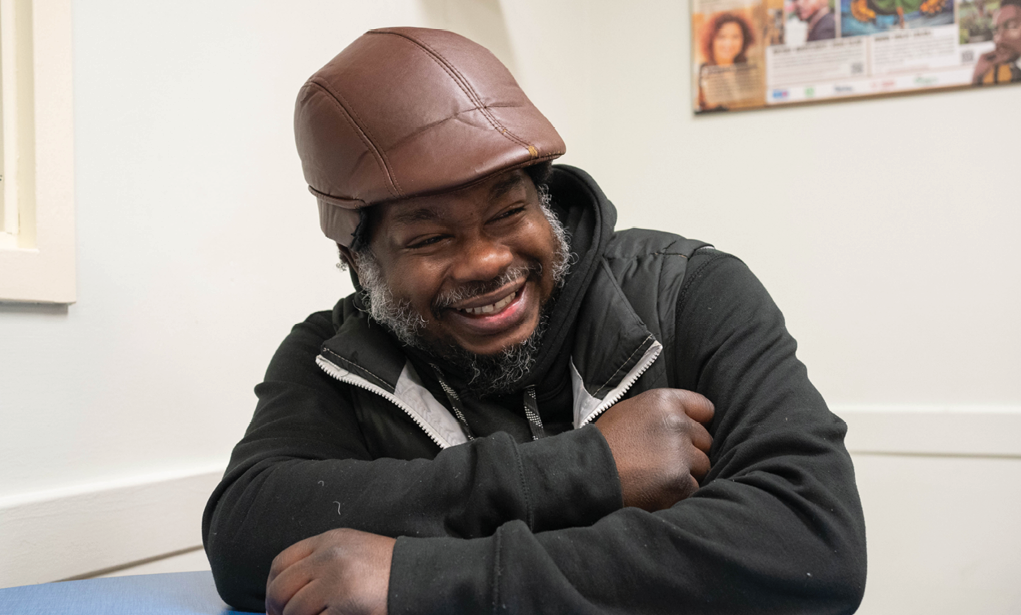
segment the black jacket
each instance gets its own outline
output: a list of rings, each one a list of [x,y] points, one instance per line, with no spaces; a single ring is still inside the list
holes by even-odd
[[[861,600],[865,577],[865,532],[851,461],[842,443],[846,425],[829,411],[795,356],[796,345],[768,294],[741,261],[703,244],[665,233],[633,230],[614,234],[615,211],[588,175],[569,167],[557,167],[550,188],[579,258],[554,309],[550,331],[531,379],[552,399],[564,399],[553,389],[570,385],[569,408],[538,408],[544,419],[568,412],[574,428],[532,443],[523,412],[481,409],[469,424],[480,437],[468,443],[431,378],[386,332],[364,315],[353,296],[295,326],[270,363],[254,417],[206,511],[202,531],[218,589],[227,602],[239,608],[262,609],[266,576],[273,556],[298,540],[341,526],[396,537],[388,600],[390,614],[506,612],[530,613],[851,613]],[[657,514],[624,507],[613,457],[600,432],[589,424],[615,401],[660,386],[698,391],[715,403],[710,472],[695,495]]]

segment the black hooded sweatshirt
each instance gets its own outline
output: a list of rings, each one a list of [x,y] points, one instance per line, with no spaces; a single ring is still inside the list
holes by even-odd
[[[295,326],[270,362],[253,418],[203,516],[203,537],[219,592],[227,602],[241,609],[262,610],[269,566],[275,555],[297,541],[341,526],[396,537],[388,599],[389,613],[852,613],[865,591],[865,531],[851,462],[842,442],[847,426],[829,411],[795,355],[796,345],[773,301],[743,263],[702,243],[655,231],[613,232],[616,211],[589,176],[576,168],[557,166],[550,183],[556,213],[569,229],[577,260],[550,314],[550,327],[537,362],[522,386],[535,385],[539,412],[551,435],[534,441],[524,412],[513,396],[481,401],[463,391],[466,420],[475,439],[468,441],[433,373],[360,310],[355,295]],[[603,437],[590,423],[614,402],[660,386],[695,390],[713,401],[711,469],[697,493],[668,509],[654,513],[624,507],[614,460]],[[446,376],[456,390],[464,380],[453,370]]]

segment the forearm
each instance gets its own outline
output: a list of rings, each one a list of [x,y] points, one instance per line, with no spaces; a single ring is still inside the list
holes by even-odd
[[[511,612],[552,613],[851,613],[857,607],[863,592],[866,560],[864,528],[850,459],[843,447],[844,423],[819,407],[819,397],[797,387],[775,398],[780,409],[746,423],[734,412],[718,432],[709,479],[694,495],[668,509],[653,514],[629,507],[612,513],[590,527],[535,533],[519,522],[506,523],[492,537],[475,540],[401,538],[395,547],[390,583],[390,613],[477,612],[497,604]]]
[[[389,597],[390,615],[489,611],[494,603],[509,612],[550,613],[632,612],[637,613],[851,613],[860,601],[864,580],[863,542],[848,527],[845,510],[826,511],[826,502],[790,504],[788,495],[777,497],[773,486],[719,480],[666,512],[648,513],[630,507],[612,514],[592,526],[535,534],[518,522],[505,525],[492,537],[470,541],[451,539],[399,539],[394,554]]]
[[[205,527],[206,546],[222,595],[235,606],[258,606],[272,558],[296,541],[336,528],[352,528],[392,537],[402,536],[475,538],[490,535],[508,521],[519,520],[532,531],[589,525],[622,505],[609,450],[597,429],[591,427],[520,446],[502,433],[443,451],[433,460],[298,459],[293,457],[267,457],[245,469],[229,474],[208,505]]]
[[[400,538],[396,544],[390,579],[390,614],[488,611],[495,604],[511,612],[550,613],[852,613],[862,598],[865,574],[865,537],[850,459],[842,445],[845,428],[840,420],[813,407],[812,398],[785,397],[786,411],[775,418],[784,428],[767,427],[739,440],[723,433],[709,481],[692,496],[666,510],[651,514],[632,507],[616,511],[589,527],[535,533],[519,522],[506,523],[491,537],[476,540]]]

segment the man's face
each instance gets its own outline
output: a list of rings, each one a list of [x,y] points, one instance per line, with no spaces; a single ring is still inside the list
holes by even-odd
[[[826,0],[795,0],[795,9],[800,20],[807,21],[824,5],[825,1]]]
[[[1021,8],[1013,5],[1008,5],[1001,8],[997,14],[994,38],[997,52],[1008,61],[1013,61],[1021,57]]]
[[[423,346],[443,356],[452,345],[476,355],[495,355],[528,341],[540,321],[543,304],[551,297],[557,281],[552,273],[563,266],[559,243],[540,205],[540,197],[528,174],[516,169],[456,192],[403,200],[378,206],[369,245],[383,282],[393,301],[418,321],[418,334]]]

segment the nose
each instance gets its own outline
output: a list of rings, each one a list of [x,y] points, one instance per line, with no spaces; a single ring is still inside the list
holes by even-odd
[[[452,278],[457,282],[485,282],[495,279],[506,271],[512,265],[514,258],[513,252],[508,245],[482,233],[475,233],[463,240],[462,248],[456,258],[451,274]]]

